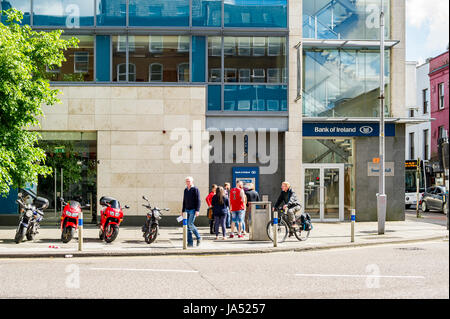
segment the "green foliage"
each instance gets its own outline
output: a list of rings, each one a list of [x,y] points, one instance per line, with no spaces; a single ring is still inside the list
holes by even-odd
[[[67,41],[60,38],[62,31],[40,32],[33,31],[30,26],[19,24],[23,16],[21,12],[14,9],[10,9],[1,13],[7,15],[7,20],[5,24],[0,23],[0,194],[7,195],[11,187],[22,187],[27,183],[36,183],[39,175],[46,175],[51,173],[51,168],[45,165],[45,152],[35,145],[41,135],[32,128],[39,127],[39,117],[43,116],[41,105],[53,105],[60,102],[57,97],[59,91],[51,88],[46,75],[46,65],[60,67],[65,58],[63,52],[70,47],[77,47],[78,39],[72,38]]]

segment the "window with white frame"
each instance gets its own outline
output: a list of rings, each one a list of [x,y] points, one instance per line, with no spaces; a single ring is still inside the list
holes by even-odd
[[[267,74],[268,78],[267,81],[269,83],[280,83],[280,69],[278,68],[270,68],[268,69],[267,70]]]
[[[119,82],[123,82],[126,81],[126,63],[122,63],[117,65],[117,78]],[[136,68],[135,64],[129,63],[128,77],[128,81],[132,82],[135,81],[136,77]]]
[[[439,110],[444,109],[445,106],[444,101],[444,83],[439,83],[438,86],[438,95],[439,101],[438,99]]]
[[[120,52],[126,52],[127,46],[127,36],[125,35],[119,35],[118,38],[118,42],[117,51]],[[128,50],[131,51],[135,51],[135,38],[133,35],[129,35],[131,36],[128,36]]]
[[[162,82],[163,80],[163,65],[159,63],[152,63],[151,65],[150,63],[149,74],[149,81],[152,82]]]
[[[224,40],[224,54],[225,56],[230,55],[235,55],[236,53],[236,47],[235,38],[233,37],[225,37]]]
[[[89,52],[79,51],[78,52],[74,52],[74,73],[87,73],[89,70]]]
[[[224,74],[225,82],[236,82],[237,80],[237,70],[233,68],[225,68],[224,70]]]
[[[182,63],[177,66],[178,73],[178,82],[189,82],[189,63]]]
[[[221,69],[219,68],[213,68],[215,69],[210,69],[209,83],[210,82],[221,82]]]
[[[163,40],[163,36],[157,35],[152,35],[150,36],[149,37],[149,52],[154,53],[162,53],[163,51],[163,44],[164,46]]]
[[[190,43],[189,36],[178,36],[178,52],[189,52],[190,47]]]
[[[249,37],[239,37],[238,40],[238,55],[241,56],[250,56],[251,54],[251,38]]]
[[[265,53],[266,45],[266,38],[264,37],[253,37],[253,56],[265,56],[266,52]]]
[[[271,56],[279,56],[282,54],[281,47],[282,49],[281,42],[281,38],[279,37],[268,37],[268,55]]]
[[[209,40],[209,55],[211,56],[215,56],[219,57],[221,56],[222,38],[218,37],[210,37]]]
[[[252,72],[252,82],[259,82],[257,83],[265,82],[265,69],[259,68],[257,69],[253,69]]]
[[[250,69],[240,69],[239,72],[239,82],[247,82],[245,83],[251,82],[251,73]]]

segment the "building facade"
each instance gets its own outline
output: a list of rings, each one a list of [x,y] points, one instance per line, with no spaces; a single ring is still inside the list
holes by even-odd
[[[280,183],[286,179],[301,196],[304,210],[320,221],[342,221],[349,218],[351,210],[355,208],[358,221],[376,221],[377,166],[371,162],[378,154],[380,67],[380,1],[374,0],[31,0],[1,0],[2,8],[16,7],[24,12],[24,22],[37,30],[64,29],[63,37],[75,36],[80,39],[79,48],[67,50],[65,62],[60,66],[47,66],[52,86],[60,89],[62,105],[44,106],[45,117],[41,119],[42,145],[56,174],[40,181],[34,186],[37,193],[55,200],[59,195],[97,204],[102,195],[114,196],[129,207],[128,220],[138,219],[146,213],[140,204],[142,195],[147,195],[157,206],[170,208],[173,216],[180,213],[185,176],[192,175],[203,197],[207,196],[209,185],[242,180],[255,183],[260,194],[275,202],[280,190]],[[388,196],[387,220],[404,220],[404,187],[405,113],[405,0],[385,0],[384,7],[386,18],[385,76],[386,84],[386,192]],[[58,208],[54,204],[50,208],[57,215]],[[202,215],[207,211],[203,201]]]
[[[431,93],[430,100],[431,112],[431,116],[435,119],[432,123],[431,128],[431,160],[436,178],[436,185],[444,185],[443,176],[444,171],[440,164],[439,141],[443,135],[444,131],[447,131],[447,137],[449,130],[449,50],[440,55],[431,59],[430,60],[429,77]]]

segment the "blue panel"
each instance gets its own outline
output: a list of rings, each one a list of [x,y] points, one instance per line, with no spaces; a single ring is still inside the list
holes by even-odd
[[[97,35],[96,38],[96,81],[110,81],[110,70],[111,64],[110,60],[111,54],[110,50],[111,48],[110,40],[110,36],[106,35]]]
[[[205,82],[206,62],[206,37],[202,36],[193,36],[192,39],[192,82]]]
[[[221,109],[221,85],[208,85],[208,111],[220,111]]]
[[[225,85],[224,92],[224,111],[271,111],[275,112],[287,110],[287,86],[275,85]]]
[[[15,201],[16,201],[18,192],[17,189],[11,189],[7,197],[6,198],[1,196],[0,197],[0,214],[17,214],[18,212],[18,206]]]
[[[11,8],[14,8],[23,12],[23,18],[21,24],[30,24],[31,6],[31,0],[11,0],[5,1],[1,0],[1,9],[3,10],[7,10]],[[1,21],[3,24],[6,20],[6,15],[1,17]]]
[[[287,0],[237,0],[229,1],[226,0],[224,6],[224,27],[246,27],[253,28],[257,27],[276,28],[287,28]]]
[[[126,26],[126,0],[97,0],[96,16],[97,22],[97,26]]]
[[[246,184],[250,183],[254,184],[255,188],[256,191],[259,192],[259,167],[234,167],[232,168],[233,180],[232,178],[233,187],[236,187],[237,181],[238,180],[243,182],[244,184],[244,189],[246,185]]]
[[[338,136],[353,137],[379,137],[379,123],[303,123],[303,136],[318,137],[334,137]],[[385,123],[385,136],[395,137],[395,124],[389,123]]]
[[[221,12],[222,12],[221,8],[222,0],[192,0],[192,25],[200,27],[221,27]]]
[[[133,26],[189,26],[189,0],[129,0],[129,25]]]
[[[63,26],[69,28],[77,28],[81,26],[94,26],[94,4],[92,0],[33,0],[33,25],[46,26]]]

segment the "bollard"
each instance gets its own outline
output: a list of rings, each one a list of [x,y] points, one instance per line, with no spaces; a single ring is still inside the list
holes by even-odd
[[[278,233],[278,211],[276,210],[274,211],[273,226],[273,241],[274,247],[277,247]]]
[[[183,249],[186,250],[187,248],[187,213],[185,212],[183,212]]]
[[[355,213],[355,209],[352,209],[351,212],[351,242],[354,242],[355,232],[355,222],[356,218]]]
[[[82,251],[83,249],[83,212],[80,212],[79,218],[78,221],[78,251]]]

